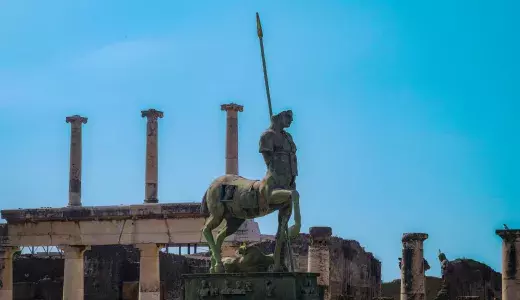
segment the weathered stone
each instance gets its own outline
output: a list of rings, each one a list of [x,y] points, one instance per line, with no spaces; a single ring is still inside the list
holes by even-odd
[[[0,249],[0,299],[4,300],[9,300],[13,299],[13,255],[19,249],[15,247],[5,247],[1,246]]]
[[[331,299],[330,286],[330,251],[329,247],[330,243],[330,238],[332,235],[332,228],[328,227],[311,227],[309,231],[310,232],[311,242],[309,246],[308,265],[308,272],[320,274],[317,280],[318,284],[323,287],[324,293],[324,299],[327,300]]]
[[[84,117],[78,115],[74,115],[66,118],[66,122],[71,124],[70,158],[69,177],[69,201],[68,205],[73,207],[82,205],[81,200],[81,184],[82,162],[82,125],[87,123],[88,119]]]
[[[423,243],[428,237],[428,235],[424,233],[404,233],[402,239],[403,249],[402,254],[401,277],[401,300],[426,300],[425,272],[425,263],[423,249]]]
[[[238,175],[238,170],[239,165],[238,160],[238,112],[243,112],[243,106],[233,103],[221,105],[221,110],[226,111],[227,115],[226,128],[227,126],[226,135],[226,174]]]
[[[63,249],[65,261],[64,264],[64,271],[63,294],[63,300],[80,300],[84,299],[84,252],[89,249],[85,246],[65,246],[61,248]]]
[[[508,229],[504,230],[497,230],[496,234],[500,236],[503,240],[502,245],[502,300],[516,300],[520,299],[520,229]]]
[[[142,117],[147,117],[147,128],[146,151],[146,155],[145,196],[144,203],[158,203],[158,120],[159,118],[163,118],[163,112],[152,109],[141,111]]]
[[[262,299],[285,300],[316,300],[323,299],[320,289],[317,284],[316,278],[319,275],[311,273],[249,273],[245,274],[191,274],[183,275],[184,283],[184,299],[215,299],[215,297],[225,297],[225,299],[243,299],[258,300]]]

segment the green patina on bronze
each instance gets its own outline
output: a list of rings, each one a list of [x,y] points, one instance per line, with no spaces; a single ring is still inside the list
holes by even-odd
[[[448,276],[452,271],[453,266],[444,253],[439,250],[438,258],[441,266],[441,270],[442,280],[441,287],[435,298],[435,300],[450,300],[451,292],[449,283]]]
[[[299,203],[299,195],[296,189],[295,179],[298,174],[297,167],[296,146],[290,134],[284,129],[289,128],[293,120],[292,111],[288,110],[272,116],[270,127],[260,136],[259,151],[263,156],[267,169],[266,174],[262,180],[250,180],[237,175],[226,175],[219,177],[213,181],[203,197],[202,206],[202,214],[209,214],[202,232],[212,253],[212,265],[209,272],[216,273],[224,272],[225,270],[221,255],[221,247],[226,237],[236,232],[245,220],[264,216],[278,210],[279,214],[274,255],[274,271],[280,271],[284,268],[281,263],[281,249],[287,238],[293,238],[298,236],[301,226],[301,219]],[[215,240],[211,232],[225,220],[225,225]],[[288,229],[289,237],[286,237],[287,224],[291,215],[293,207],[295,224]]]
[[[220,299],[263,300],[270,299],[275,300],[318,300],[322,299],[322,292],[320,288],[317,284],[317,278],[318,274],[312,273],[227,273],[225,274],[190,274],[182,275],[184,282],[184,299],[188,300],[203,299]]]
[[[254,246],[248,246],[244,243],[237,251],[236,255],[233,257],[227,257],[222,259],[226,273],[244,273],[261,272],[265,272],[269,271],[269,268],[273,266],[274,262],[273,254],[265,255],[258,247]]]

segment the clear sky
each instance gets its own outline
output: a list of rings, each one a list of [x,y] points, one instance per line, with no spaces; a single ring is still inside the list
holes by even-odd
[[[500,269],[501,241],[493,232],[504,224],[520,228],[520,179],[519,106],[519,1],[156,1],[152,2],[111,0],[40,1],[0,0],[0,163],[1,209],[67,205],[70,126],[64,122],[67,115],[80,114],[90,118],[84,127],[83,178],[83,205],[141,204],[144,197],[145,120],[140,117],[141,109],[154,108],[165,111],[164,119],[160,120],[159,195],[160,202],[199,201],[210,181],[224,172],[225,114],[218,105],[234,101],[246,107],[239,117],[240,135],[240,173],[246,177],[260,178],[266,169],[258,150],[259,135],[269,124],[254,12],[261,12],[274,111],[293,108],[295,121],[290,129],[298,146],[300,173],[297,182],[302,198],[303,227],[331,225],[335,235],[356,240],[383,261],[383,280],[397,279],[402,232],[427,232],[431,237],[425,242],[425,255],[433,267],[429,274],[438,276],[437,249],[443,249],[449,258],[470,257]],[[259,220],[263,233],[274,233],[276,219],[275,215]]]

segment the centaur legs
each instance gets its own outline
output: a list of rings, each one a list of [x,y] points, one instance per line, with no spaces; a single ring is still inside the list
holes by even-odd
[[[276,237],[276,242],[274,254],[274,271],[281,271],[281,250],[287,239],[286,232],[287,225],[291,215],[293,206],[294,205],[295,216],[294,217],[295,223],[289,230],[290,239],[298,236],[301,226],[301,218],[299,206],[299,193],[295,190],[289,190],[281,189],[272,191],[271,196],[269,200],[269,204],[274,206],[283,205],[279,210],[278,221],[278,227]]]
[[[277,206],[289,204],[292,207],[294,207],[294,221],[296,223],[289,228],[289,237],[294,238],[298,237],[301,227],[301,217],[299,201],[299,193],[295,190],[281,189],[271,191],[271,196],[269,200],[269,205]],[[291,211],[289,211],[289,218],[291,214]]]

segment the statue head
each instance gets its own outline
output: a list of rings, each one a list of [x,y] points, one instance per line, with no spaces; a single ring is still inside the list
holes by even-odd
[[[279,113],[271,117],[271,126],[280,129],[289,128],[293,120],[293,115],[292,110],[287,110]]]
[[[439,249],[438,257],[440,262],[441,262],[447,259],[445,254]]]

